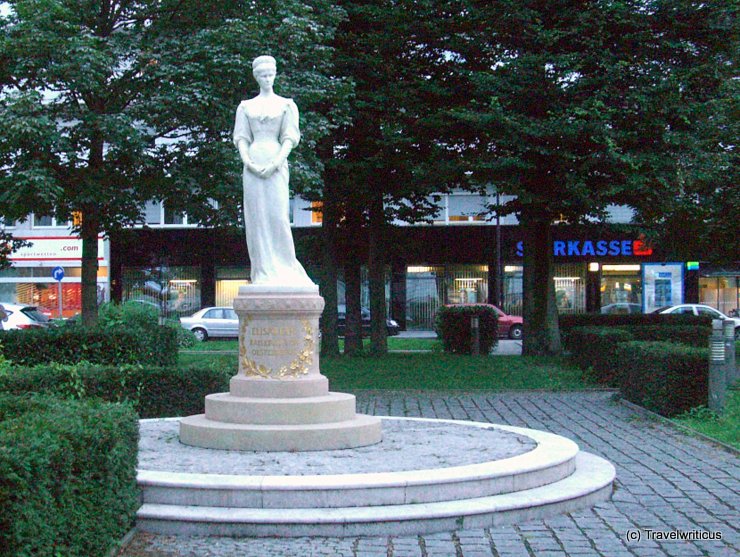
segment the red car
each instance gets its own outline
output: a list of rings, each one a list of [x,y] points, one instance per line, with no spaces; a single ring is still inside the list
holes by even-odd
[[[514,340],[520,340],[523,335],[523,318],[520,316],[506,314],[496,306],[491,304],[450,304],[460,306],[479,305],[491,307],[495,310],[498,315],[498,326],[497,330],[499,338],[506,338]]]

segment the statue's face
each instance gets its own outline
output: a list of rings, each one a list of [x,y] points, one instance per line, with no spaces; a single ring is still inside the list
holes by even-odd
[[[276,75],[276,71],[274,68],[267,66],[262,66],[257,69],[254,73],[255,80],[259,83],[260,88],[265,89],[271,89],[274,83]]]

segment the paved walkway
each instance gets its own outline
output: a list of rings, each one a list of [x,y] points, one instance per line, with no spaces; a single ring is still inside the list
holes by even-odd
[[[611,393],[453,393],[365,392],[358,395],[358,411],[369,414],[432,417],[494,422],[545,430],[570,437],[584,449],[607,458],[617,466],[617,487],[611,501],[586,510],[547,520],[536,520],[514,526],[407,537],[354,538],[242,539],[156,536],[138,533],[119,557],[335,557],[469,557],[664,556],[737,556],[740,552],[740,459],[734,454],[702,440],[687,436],[674,428],[642,416],[614,400]],[[694,540],[659,539],[682,535],[693,536]]]

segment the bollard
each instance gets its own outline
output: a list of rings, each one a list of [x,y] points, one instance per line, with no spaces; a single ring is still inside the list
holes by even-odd
[[[712,323],[712,332],[710,338],[709,345],[710,353],[709,357],[708,398],[708,407],[718,414],[722,414],[724,409],[726,394],[727,383],[726,379],[725,350],[725,345],[723,333],[723,324],[722,320],[715,319]]]
[[[471,354],[475,356],[480,355],[480,347],[479,324],[479,316],[471,316]]]
[[[725,352],[725,366],[726,382],[728,386],[734,385],[738,378],[738,372],[736,362],[735,333],[735,322],[731,320],[725,320],[723,323],[723,332]]]

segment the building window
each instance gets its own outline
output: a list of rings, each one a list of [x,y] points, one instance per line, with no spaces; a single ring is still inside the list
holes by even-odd
[[[484,196],[469,194],[454,194],[448,196],[447,210],[449,223],[461,223],[486,222],[486,217],[487,213],[486,206],[488,199]]]
[[[311,224],[321,224],[323,221],[323,202],[319,201],[311,201]]]
[[[194,224],[190,224],[186,213],[173,210],[169,208],[161,202],[155,201],[150,201],[145,204],[144,211],[144,224],[155,226],[195,226]]]
[[[48,215],[40,215],[32,214],[32,228],[66,228],[70,225],[69,221],[65,221],[57,220],[56,217]]]

